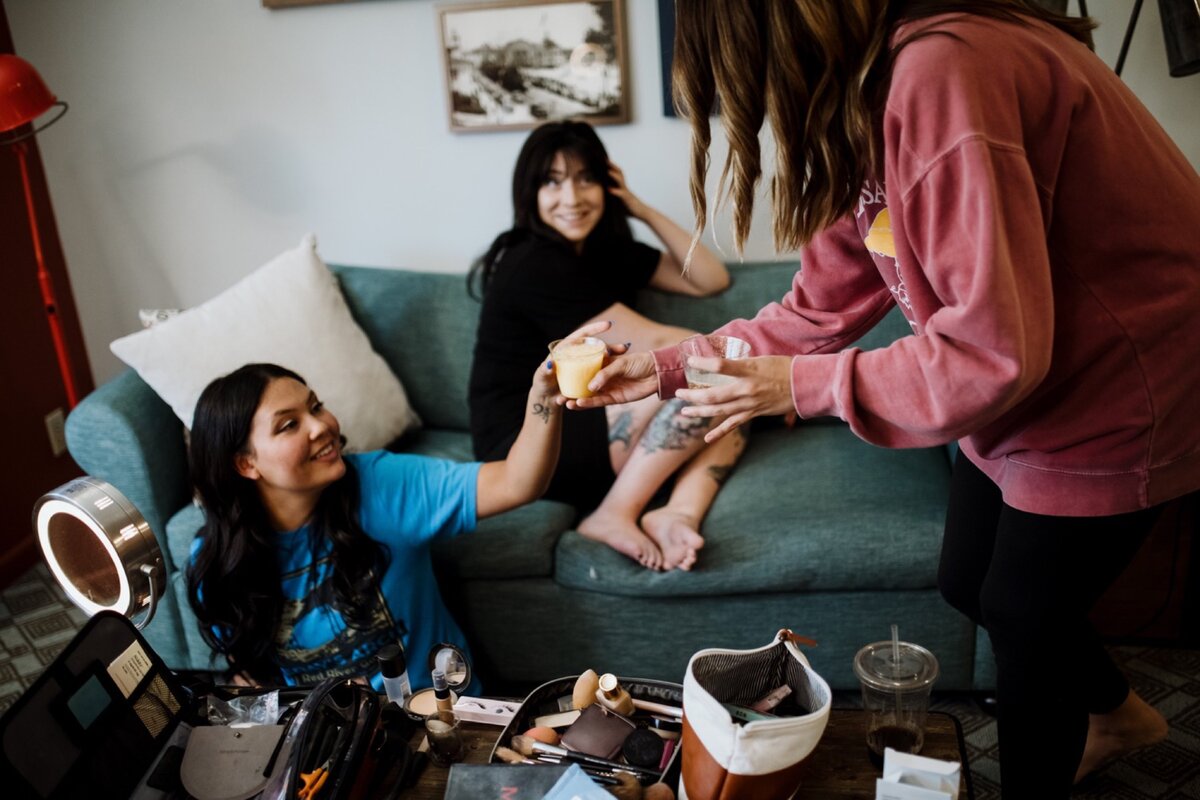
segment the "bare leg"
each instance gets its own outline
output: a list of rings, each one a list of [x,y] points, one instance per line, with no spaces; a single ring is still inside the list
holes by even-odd
[[[699,535],[700,526],[717,493],[745,449],[748,436],[740,427],[733,433],[700,450],[682,470],[677,479],[668,504],[642,515],[641,527],[659,546],[664,554],[664,566],[671,560],[666,554],[683,554],[674,566],[682,570],[690,570],[697,558],[697,550],[703,546],[703,538]]]
[[[636,522],[646,505],[667,478],[704,446],[703,436],[711,426],[711,420],[683,417],[678,412],[684,401],[672,400],[663,404],[652,417],[623,464],[613,464],[618,471],[617,479],[599,507],[580,524],[579,533],[609,544],[622,552],[627,552],[619,545],[650,533],[660,557],[638,561],[651,569],[672,569],[686,561],[694,563],[696,550],[703,546],[703,539],[696,530],[676,527],[664,534],[665,526],[656,526],[653,531],[643,532]],[[616,429],[610,425],[610,437]]]
[[[663,555],[657,544],[640,529],[636,522],[636,512],[623,517],[615,508],[606,508],[612,489],[599,508],[579,523],[578,530],[582,536],[604,543],[651,570],[662,569]],[[614,472],[620,476],[646,426],[659,410],[661,402],[653,397],[632,403],[606,408],[609,433],[609,450]]]
[[[1075,777],[1076,784],[1090,773],[1102,767],[1107,763],[1140,748],[1163,741],[1168,736],[1168,725],[1162,715],[1131,690],[1125,701],[1113,711],[1106,714],[1089,714],[1088,733],[1083,755]]]

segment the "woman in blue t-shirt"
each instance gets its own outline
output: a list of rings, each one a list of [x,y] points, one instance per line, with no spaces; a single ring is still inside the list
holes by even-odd
[[[583,121],[545,123],[529,135],[517,159],[512,183],[513,227],[499,236],[471,271],[471,286],[482,288],[483,300],[470,379],[470,418],[476,457],[486,459],[504,453],[520,428],[524,376],[545,354],[545,344],[592,320],[612,320],[613,335],[639,351],[677,343],[694,332],[658,323],[635,310],[636,293],[646,287],[681,295],[706,296],[725,290],[730,280],[724,264],[702,245],[697,246],[685,271],[692,236],[630,191],[593,128]],[[582,535],[603,542],[652,569],[690,569],[703,542],[700,523],[746,443],[740,434],[708,447],[702,441],[711,421],[679,416],[680,402],[651,399],[611,409],[573,412],[564,421],[562,457],[546,496],[572,504],[587,514],[577,526]],[[665,248],[660,250],[633,240],[629,217],[645,223]],[[645,508],[666,481],[679,471],[668,504],[644,514]]]
[[[188,574],[189,601],[199,620],[201,636],[246,680],[265,683],[311,684],[331,676],[366,675],[381,689],[374,656],[383,645],[400,642],[421,660],[434,644],[447,641],[466,648],[465,638],[443,603],[433,574],[429,550],[431,539],[473,531],[476,521],[532,501],[545,492],[559,455],[562,403],[551,366],[539,364],[527,396],[523,427],[504,459],[483,463],[459,463],[421,456],[380,451],[345,455],[338,421],[298,374],[273,364],[250,364],[210,383],[197,402],[191,436],[190,465],[194,485],[207,517],[197,537]],[[429,675],[414,669],[411,675],[415,687],[429,686]],[[580,335],[592,335],[608,328],[603,324],[580,329]]]

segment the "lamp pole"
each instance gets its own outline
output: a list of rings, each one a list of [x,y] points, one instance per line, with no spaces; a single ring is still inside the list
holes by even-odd
[[[68,408],[73,408],[78,404],[79,398],[65,336],[62,326],[52,278],[46,266],[27,160],[28,156],[28,140],[20,140],[13,145],[18,160],[26,204],[37,271],[37,278],[56,356],[67,398]]]
[[[39,74],[29,63],[13,54],[0,54],[0,133],[6,134],[0,143],[12,146],[18,161],[37,271],[36,275],[69,409],[78,405],[79,396],[69,351],[61,320],[53,279],[46,265],[29,166],[29,140],[38,132],[58,120],[67,109],[66,103],[58,100],[47,87]],[[22,130],[56,106],[59,112],[39,125]]]

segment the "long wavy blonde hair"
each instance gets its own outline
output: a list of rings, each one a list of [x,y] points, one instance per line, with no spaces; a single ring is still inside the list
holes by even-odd
[[[690,188],[696,220],[693,247],[704,230],[707,207],[705,188],[711,141],[710,116],[718,109],[730,146],[717,188],[718,205],[727,192],[732,205],[734,240],[740,253],[749,232],[756,187],[762,176],[759,130],[769,118],[776,145],[775,165],[770,180],[774,243],[777,251],[797,250],[825,227],[850,212],[869,173],[881,166],[881,144],[877,139],[878,113],[884,103],[892,57],[919,34],[889,47],[893,30],[898,23],[949,12],[973,13],[1022,23],[1042,19],[1091,47],[1092,19],[1064,17],[1022,0],[676,0],[673,87],[677,111],[691,122],[692,134]]]

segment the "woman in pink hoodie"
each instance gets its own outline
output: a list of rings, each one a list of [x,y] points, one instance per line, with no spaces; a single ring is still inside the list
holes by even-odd
[[[619,358],[594,379],[588,407],[657,394],[689,401],[688,415],[727,418],[706,436],[712,441],[758,415],[839,416],[864,440],[884,447],[920,447],[959,441],[939,577],[943,596],[989,632],[996,659],[1002,786],[1006,797],[1066,796],[1073,782],[1113,757],[1166,738],[1166,720],[1131,691],[1087,621],[1087,612],[1136,551],[1165,502],[1200,488],[1200,429],[1194,409],[1200,380],[1200,176],[1133,94],[1090,49],[1091,20],[1059,16],[1021,0],[764,0],[707,0],[677,5],[674,88],[693,130],[692,185],[698,236],[704,225],[709,119],[716,102],[730,145],[722,181],[732,201],[736,241],[744,242],[762,169],[758,133],[769,121],[776,145],[771,183],[776,248],[801,251],[801,268],[787,297],[718,331],[748,340],[760,357],[735,362],[692,358],[692,365],[736,377],[724,386],[688,391],[677,347]],[[880,350],[844,349],[898,304],[913,333]]]

